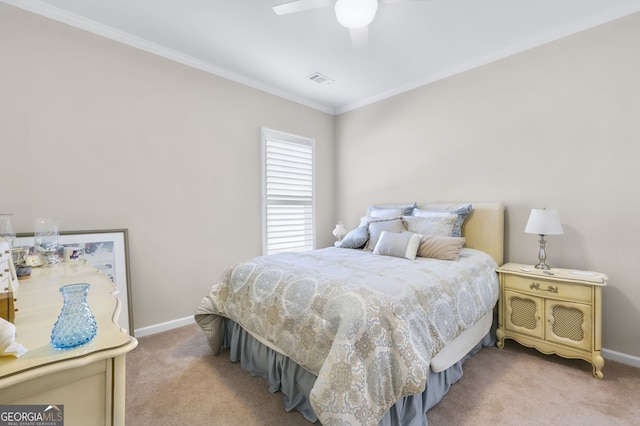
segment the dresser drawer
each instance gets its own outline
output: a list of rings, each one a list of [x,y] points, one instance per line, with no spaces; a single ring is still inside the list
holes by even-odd
[[[11,273],[9,263],[9,262],[5,260],[0,262],[0,292],[2,292],[10,290],[9,286],[9,282],[10,274]]]
[[[570,284],[566,284],[561,282],[539,278],[524,277],[513,275],[503,275],[505,289],[515,290],[521,292],[547,298],[551,298],[588,303],[592,303],[592,286]]]
[[[9,244],[5,241],[4,240],[0,242],[0,263],[8,261],[11,257],[11,253],[10,251]]]
[[[15,312],[16,310],[14,305],[14,301],[15,301],[13,292],[0,292],[0,317],[7,321],[13,323],[15,319]]]
[[[11,273],[9,263],[5,255],[0,263],[0,317],[10,322],[14,322],[14,314],[15,310],[14,305],[14,297],[10,287],[10,275]]]

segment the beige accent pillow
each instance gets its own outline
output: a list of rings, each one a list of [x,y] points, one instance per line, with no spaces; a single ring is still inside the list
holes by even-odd
[[[465,237],[424,236],[421,241],[417,254],[418,257],[433,258],[441,260],[446,260],[457,261],[459,258],[459,254],[466,241]]]

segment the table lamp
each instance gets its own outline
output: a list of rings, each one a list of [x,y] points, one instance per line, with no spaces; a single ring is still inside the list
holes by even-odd
[[[339,221],[336,225],[336,226],[332,232],[332,233],[337,239],[339,242],[347,233],[347,232],[342,223]]]
[[[546,255],[545,246],[546,242],[545,237],[548,235],[560,235],[564,233],[558,214],[557,209],[532,209],[524,232],[539,235],[539,255],[538,253],[539,263],[534,267],[538,269],[545,270],[551,269],[545,262],[546,260]]]

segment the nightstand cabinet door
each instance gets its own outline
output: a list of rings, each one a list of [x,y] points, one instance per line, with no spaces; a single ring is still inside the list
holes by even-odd
[[[505,293],[505,305],[506,309],[505,322],[505,328],[508,330],[543,339],[545,330],[543,318],[544,306],[544,299],[506,290]]]
[[[582,304],[563,301],[547,300],[546,303],[547,319],[546,330],[546,341],[555,342],[589,351],[592,349],[592,333],[591,329],[592,321],[592,317],[591,306]]]

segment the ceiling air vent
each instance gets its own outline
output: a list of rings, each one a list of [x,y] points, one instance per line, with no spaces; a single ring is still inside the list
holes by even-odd
[[[319,84],[324,85],[328,85],[334,82],[335,81],[326,76],[320,73],[317,72],[307,77],[309,79]]]

